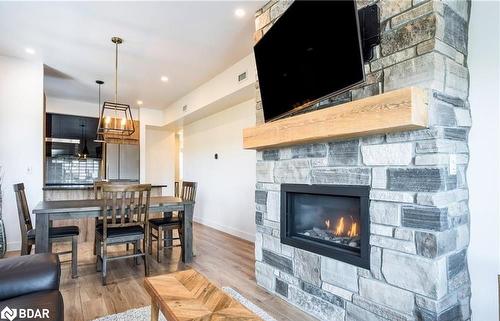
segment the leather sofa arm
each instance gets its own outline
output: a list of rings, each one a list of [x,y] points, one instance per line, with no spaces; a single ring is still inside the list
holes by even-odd
[[[55,290],[59,290],[60,274],[60,261],[56,254],[45,253],[39,254],[0,259],[0,301],[15,297],[40,291]]]

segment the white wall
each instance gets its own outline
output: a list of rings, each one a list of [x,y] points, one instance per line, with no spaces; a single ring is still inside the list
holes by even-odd
[[[57,98],[57,97],[48,96],[46,102],[46,112],[51,113],[56,113],[61,114],[82,116],[89,117],[99,117],[97,102],[94,104],[88,102],[73,100]]]
[[[213,78],[179,99],[166,108],[164,114],[166,124],[176,121],[184,117],[188,114],[199,110],[204,107],[213,103],[247,86],[255,83],[256,79],[256,73],[255,60],[253,52]],[[247,72],[247,79],[241,82],[237,81],[237,76],[243,72]],[[182,108],[187,104],[187,110],[185,113]]]
[[[81,101],[48,96],[46,102],[46,112],[51,113],[56,113],[61,114],[81,116],[90,117],[100,117],[99,112],[97,98],[95,103],[90,103],[85,101]],[[130,109],[135,120],[139,117],[139,110],[135,108]],[[101,103],[101,108],[102,106],[103,100]]]
[[[184,180],[198,182],[198,189],[194,217],[195,221],[243,238],[253,241],[255,233],[255,206],[254,202],[255,170],[255,164],[256,160],[255,151],[244,150],[242,146],[242,128],[255,126],[255,100],[252,99],[188,125],[184,127],[183,134],[183,172]],[[218,153],[219,159],[214,159],[214,153]]]
[[[43,181],[43,132],[44,128],[43,91],[43,63],[31,62],[0,56],[0,162],[2,181],[2,213],[5,225],[8,245],[8,250],[15,250],[20,248],[20,232],[15,195],[13,189],[13,184],[24,182],[30,211],[43,197],[42,191]]]
[[[169,139],[165,139],[162,145],[158,142],[155,134],[150,137],[153,141],[150,145],[148,142],[148,133],[149,129],[154,130],[155,126],[160,130],[162,129],[158,128],[164,125],[163,110],[144,108],[139,109],[140,133],[140,177],[141,183],[151,183],[148,178],[159,177],[164,178],[165,173],[172,171],[172,165],[175,161],[175,156],[170,156],[169,151],[172,147]],[[154,145],[154,148],[159,148],[164,149],[159,153],[164,153],[163,155],[169,155],[169,158],[160,159],[156,158],[155,154],[157,151],[151,149]],[[156,182],[156,183],[169,185],[168,190],[169,192],[173,184],[173,179],[167,182],[161,181]],[[152,163],[155,169],[147,169]]]
[[[469,49],[468,64],[470,72],[470,94],[469,98],[473,123],[469,137],[470,155],[470,163],[468,171],[468,177],[470,200],[471,223],[470,244],[468,255],[472,289],[472,316],[474,321],[489,321],[498,320],[498,288],[497,275],[500,271],[499,258],[499,221],[499,199],[500,195],[499,182],[499,139],[500,135],[499,126],[500,87],[499,82],[499,61],[500,57],[499,44],[500,35],[499,30],[499,3],[491,1],[473,1],[471,13],[469,35]]]
[[[146,153],[145,158],[145,182],[153,184],[169,185],[163,189],[163,195],[173,195],[174,191],[173,187],[175,179],[176,153],[175,132],[170,131],[160,128],[151,127],[147,126],[145,133],[145,149]]]

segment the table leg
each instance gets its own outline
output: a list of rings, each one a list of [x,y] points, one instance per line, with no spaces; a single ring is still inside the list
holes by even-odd
[[[49,215],[41,214],[36,214],[36,223],[35,227],[36,231],[35,242],[35,253],[45,253],[49,252]]]
[[[50,240],[49,238],[48,248],[47,252],[52,253],[53,253],[53,244]],[[49,224],[48,222],[49,230],[50,232],[50,230],[53,226],[53,221],[49,219]]]
[[[153,298],[151,301],[151,321],[158,321],[159,319],[159,309],[158,305]]]
[[[193,256],[193,221],[192,223],[194,206],[193,204],[184,204],[184,215],[183,230],[184,244],[182,261],[185,263],[191,263]]]

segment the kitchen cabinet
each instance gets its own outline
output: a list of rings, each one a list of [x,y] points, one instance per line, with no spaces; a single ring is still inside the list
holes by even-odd
[[[50,139],[46,143],[46,157],[67,156],[76,156],[78,151],[82,150],[85,143],[86,142],[89,153],[88,157],[93,158],[102,158],[102,144],[94,142],[96,135],[98,120],[97,118],[58,114],[50,113],[46,113],[46,138]],[[73,142],[63,142],[66,140],[76,140],[80,142]],[[58,140],[52,142],[50,138]],[[84,126],[82,135],[82,125]]]
[[[106,143],[106,177],[111,180],[116,179],[139,180],[139,168],[140,156],[139,145],[121,144],[114,144]]]

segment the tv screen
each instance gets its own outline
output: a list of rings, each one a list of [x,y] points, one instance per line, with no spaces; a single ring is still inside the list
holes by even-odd
[[[254,47],[260,89],[264,114],[266,122],[277,118],[299,107],[345,90],[365,80],[364,69],[356,5],[354,0],[349,1],[295,1]]]

